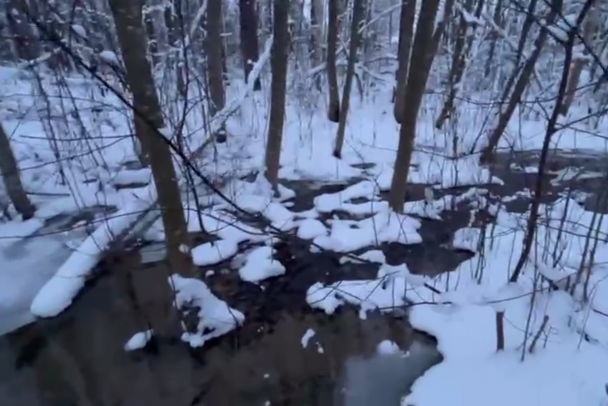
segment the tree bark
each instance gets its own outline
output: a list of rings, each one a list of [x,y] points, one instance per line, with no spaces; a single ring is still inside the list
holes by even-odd
[[[17,212],[21,215],[23,220],[31,219],[34,215],[35,209],[25,191],[21,180],[20,173],[17,162],[11,147],[9,138],[1,124],[0,126],[0,171],[7,194]]]
[[[142,17],[141,5],[138,0],[110,0],[109,4],[115,21],[116,31],[126,70],[126,76],[133,99],[134,114],[139,122],[135,127],[138,132],[137,136],[150,159],[152,172],[158,195],[158,200],[163,222],[169,263],[172,271],[183,276],[192,276],[193,266],[190,250],[190,245],[177,177],[169,148],[159,130],[164,129],[164,122],[150,64],[146,54],[146,40]],[[150,288],[159,290],[159,300],[150,307],[148,317],[157,336],[174,338],[181,330],[177,313],[173,305],[172,293],[168,284],[166,290],[155,286]]]
[[[288,24],[290,0],[274,0],[273,39],[271,54],[271,68],[272,72],[271,93],[271,107],[266,151],[265,155],[266,177],[271,184],[276,194],[278,191],[278,178],[285,111],[286,89],[287,70],[288,66],[289,32]]]
[[[388,198],[389,206],[396,212],[402,213],[406,195],[406,185],[414,142],[417,122],[417,117],[424,93],[428,76],[426,70],[430,69],[429,58],[432,63],[432,56],[428,56],[429,52],[433,52],[434,26],[436,16],[439,6],[440,0],[424,0],[421,7],[419,19],[416,30],[409,69],[402,120],[400,131],[400,137],[390,192]]]
[[[521,72],[510,98],[505,111],[501,113],[498,122],[491,134],[487,145],[482,152],[480,159],[481,163],[489,163],[493,160],[496,147],[520,101],[524,91],[528,85],[536,64],[541,54],[549,33],[545,26],[549,26],[555,23],[559,10],[551,7],[545,20],[547,24],[542,27],[534,44],[534,49],[522,68]]]
[[[335,144],[333,154],[336,158],[341,158],[341,152],[344,141],[346,124],[350,102],[350,97],[355,71],[355,65],[357,58],[357,54],[361,41],[362,36],[360,30],[362,24],[364,20],[365,4],[365,0],[354,0],[353,7],[350,38],[350,42],[346,74],[342,97],[342,105],[340,109],[339,120]]]
[[[225,97],[223,79],[223,68],[222,64],[223,58],[222,28],[223,30],[222,17],[222,2],[218,0],[216,1],[208,1],[207,6],[207,22],[206,26],[207,30],[205,40],[205,45],[207,68],[207,78],[210,97],[210,113],[212,117],[225,106]]]
[[[486,61],[484,74],[487,78],[493,72],[491,70],[496,48],[497,42],[499,35],[493,28],[489,35],[490,44],[490,48],[488,53],[488,57]],[[497,0],[494,11],[493,18],[494,23],[498,27],[502,27],[502,18],[503,0]]]
[[[20,0],[8,0],[6,6],[5,12],[13,43],[15,52],[18,57],[25,60],[33,60],[39,57],[42,52],[40,43],[28,18],[27,14],[32,12],[29,7],[27,2]]]
[[[340,104],[337,74],[337,64],[336,57],[339,25],[338,24],[338,15],[339,11],[338,0],[329,0],[328,7],[327,52],[326,56],[327,70],[327,75],[329,96],[328,111],[328,118],[331,122],[338,123],[340,115]]]
[[[258,30],[258,18],[256,10],[255,0],[239,0],[240,32],[240,41],[241,49],[244,65],[245,80],[248,81],[250,73],[254,64],[258,61],[259,57]],[[257,77],[254,84],[254,90],[257,91],[261,90],[261,83]],[[215,1],[220,2],[220,0]]]
[[[311,49],[312,63],[313,67],[320,66],[323,62],[323,38],[324,16],[324,2],[321,0],[311,0],[310,5],[311,27],[312,31],[310,40],[311,44]],[[316,78],[315,84],[319,90],[322,88],[321,75]]]
[[[583,57],[577,56],[574,60],[572,64],[569,76],[565,99],[560,112],[561,115],[566,116],[574,100],[582,71],[587,62],[588,61],[584,58],[589,55],[587,49],[584,49],[582,53]],[[582,37],[585,44],[590,45],[593,36],[599,26],[598,15],[591,13],[587,19],[584,26]]]
[[[450,89],[446,100],[435,125],[436,129],[441,129],[446,120],[452,116],[455,105],[455,99],[465,71],[468,54],[472,46],[475,33],[474,30],[467,36],[469,24],[465,16],[461,14],[457,29],[449,78]],[[464,8],[467,13],[472,13],[473,4],[473,0],[466,0]],[[478,0],[478,4],[475,15],[478,18],[483,6],[483,0]]]
[[[564,100],[566,91],[569,72],[569,67],[572,60],[575,37],[574,32],[570,32],[568,40],[565,46],[565,56],[562,74],[553,111],[547,123],[547,128],[544,139],[539,160],[539,169],[535,182],[534,191],[526,228],[526,233],[522,245],[522,250],[509,281],[515,284],[529,258],[534,240],[539,218],[539,211],[545,176],[546,166],[551,140],[553,136],[558,131],[557,124],[560,108]],[[544,33],[545,39],[548,34],[546,27],[551,26],[555,21],[562,11],[563,5],[563,0],[553,0],[545,24],[541,27],[541,31],[537,39],[537,49],[542,49],[541,38]],[[575,27],[579,28],[588,12],[593,0],[587,0],[576,20]]]
[[[413,35],[414,24],[417,0],[402,0],[400,16],[399,41],[398,46],[398,66],[395,79],[396,83],[394,110],[394,116],[397,123],[401,123],[403,114],[403,108],[405,101],[405,90],[407,83],[408,72]]]

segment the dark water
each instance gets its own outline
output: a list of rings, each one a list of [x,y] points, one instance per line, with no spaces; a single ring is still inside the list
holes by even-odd
[[[344,405],[345,364],[358,365],[359,371],[372,370],[374,362],[361,361],[373,356],[379,343],[387,338],[406,350],[415,342],[426,349],[425,369],[440,361],[432,339],[413,330],[406,319],[370,313],[366,320],[361,320],[356,309],[345,307],[332,316],[311,310],[304,300],[305,291],[313,282],[376,277],[377,267],[367,264],[343,264],[331,253],[311,254],[306,246],[293,246],[293,259],[287,266],[287,275],[263,282],[264,289],[241,282],[229,262],[200,270],[202,278],[207,270],[214,269],[215,275],[204,279],[216,295],[247,315],[245,325],[228,335],[207,343],[202,349],[192,350],[183,345],[165,344],[130,353],[124,351],[123,346],[134,333],[145,329],[132,297],[133,282],[144,284],[164,279],[169,271],[163,262],[143,265],[139,254],[125,254],[101,267],[102,274],[91,282],[72,307],[55,319],[40,321],[0,338],[0,406],[157,406],[224,405]],[[446,244],[458,228],[466,226],[469,220],[469,207],[444,214],[444,221],[424,221],[421,231],[425,243],[412,246],[388,244],[381,247],[390,263],[406,263],[413,272],[435,275],[452,270],[472,254],[451,250]],[[535,175],[510,170],[504,158],[496,168],[496,175],[506,181],[506,185],[489,187],[498,199],[534,185]],[[568,186],[591,191],[597,188],[597,180],[589,179],[575,184],[550,186],[548,176],[546,199],[550,201]],[[309,209],[317,192],[311,191],[307,198],[298,202],[298,210]],[[537,158],[531,153],[518,159],[518,163],[532,166]],[[302,338],[309,328],[316,332],[306,348],[302,348]],[[572,159],[557,158],[554,165],[556,170],[573,164]],[[605,163],[598,159],[583,161],[597,166],[596,170],[604,170]],[[525,210],[529,202],[523,201],[520,208],[512,203],[511,210]],[[374,400],[378,406],[395,404],[396,396],[386,403]],[[414,195],[423,189],[412,188],[412,199],[421,198]],[[346,186],[330,185],[331,192]],[[394,370],[409,368],[399,363]],[[347,406],[366,403],[351,402]]]
[[[320,259],[307,264],[300,280],[286,277],[269,282],[263,295],[258,287],[240,282],[236,273],[217,276],[207,281],[217,295],[247,315],[246,324],[233,333],[206,344],[202,349],[192,350],[181,344],[162,344],[155,348],[128,353],[123,350],[124,343],[135,333],[144,329],[129,294],[128,280],[154,278],[154,274],[164,275],[168,271],[163,264],[141,265],[138,254],[126,255],[106,273],[90,283],[74,305],[55,319],[43,320],[0,338],[0,398],[5,406],[83,406],[226,405],[274,405],[339,405],[344,362],[351,356],[373,356],[380,341],[389,339],[406,350],[415,339],[427,348],[435,348],[432,339],[414,331],[405,319],[370,313],[366,320],[361,320],[356,309],[345,307],[332,316],[313,311],[304,302],[304,293],[311,280],[325,280],[320,274],[309,269],[327,267],[329,262]],[[372,270],[353,266],[340,272],[351,272],[351,278],[358,278]],[[309,328],[316,334],[303,349],[302,338]],[[432,349],[428,367],[439,361],[439,354]]]

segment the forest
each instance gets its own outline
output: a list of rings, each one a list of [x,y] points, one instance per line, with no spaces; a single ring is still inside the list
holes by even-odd
[[[608,222],[603,221],[608,209],[608,3],[591,0],[0,0],[0,220],[0,358],[13,359],[0,369],[0,396],[14,406],[207,405],[402,405],[417,406],[608,405]]]

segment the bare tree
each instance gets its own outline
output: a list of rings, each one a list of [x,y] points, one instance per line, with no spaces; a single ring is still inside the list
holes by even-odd
[[[258,16],[257,16],[255,0],[239,0],[240,32],[240,43],[244,66],[245,79],[247,80],[254,64],[258,61],[259,57],[258,28]],[[257,77],[254,84],[254,90],[258,91],[261,90],[261,83]],[[217,0],[218,4],[221,1]]]
[[[25,220],[32,218],[34,214],[35,209],[25,191],[21,180],[19,168],[10,144],[9,138],[1,124],[0,126],[0,170],[6,191],[8,196],[16,210],[22,217]]]
[[[40,57],[42,52],[40,44],[32,26],[29,22],[28,14],[33,12],[26,1],[20,0],[7,0],[5,12],[8,25],[10,29],[15,53],[19,58],[27,60],[32,60]]]
[[[584,5],[575,22],[574,26],[568,34],[568,38],[564,45],[565,55],[561,78],[553,110],[548,120],[545,136],[541,150],[538,167],[538,173],[536,177],[530,210],[527,223],[526,233],[522,243],[522,250],[509,281],[514,284],[518,279],[530,255],[536,232],[539,218],[539,211],[545,178],[546,165],[551,141],[553,136],[558,132],[557,123],[562,105],[566,95],[570,64],[572,61],[574,45],[577,33],[581,26],[594,0],[586,0]],[[563,7],[563,0],[553,0],[549,6],[550,10],[546,19],[547,23],[551,23],[555,21],[557,15],[560,15]],[[543,32],[547,35],[546,24],[541,27],[541,32],[538,38],[540,38]]]
[[[428,76],[427,70],[431,67],[428,62],[430,58],[428,54],[433,48],[435,18],[439,8],[440,0],[425,0],[421,7],[411,57],[405,93],[405,100],[402,121],[400,129],[400,137],[388,201],[391,208],[397,212],[402,212],[406,195],[406,185],[413,148],[417,123],[417,117],[424,93]]]
[[[223,65],[222,67],[223,55],[222,30],[223,29],[222,16],[222,1],[207,1],[207,15],[205,45],[207,68],[207,77],[210,96],[210,114],[212,116],[225,107],[225,96],[223,79]]]
[[[323,62],[323,38],[324,16],[324,2],[321,0],[311,0],[310,5],[311,27],[312,31],[311,36],[311,53],[313,65],[315,67],[320,66]],[[315,83],[318,89],[321,89],[321,76],[318,76]]]
[[[153,178],[158,194],[158,198],[165,234],[169,262],[173,272],[188,276],[192,274],[193,266],[190,251],[190,245],[177,177],[170,151],[166,142],[160,135],[165,126],[153,77],[151,67],[146,54],[146,39],[142,19],[141,4],[139,0],[110,0],[109,4],[115,21],[116,31],[126,70],[126,76],[133,99],[134,118],[140,122],[136,127],[137,135],[143,149],[150,159]],[[158,293],[158,300],[148,306],[149,316],[156,335],[162,336],[173,336],[180,330],[177,314],[172,304],[172,294],[166,282],[165,275],[160,275],[160,279],[155,280],[151,274],[150,289]]]
[[[545,19],[545,23],[540,29],[538,36],[535,41],[533,51],[526,61],[523,67],[505,110],[500,115],[496,126],[489,137],[488,143],[481,155],[480,159],[482,163],[488,163],[492,161],[494,157],[494,153],[499,141],[519,103],[534,71],[534,68],[540,56],[546,41],[549,34],[548,29],[544,27],[554,24],[558,15],[561,11],[562,0],[554,0]]]
[[[488,52],[488,56],[486,61],[484,73],[486,77],[490,75],[496,49],[497,41],[500,35],[494,29],[489,33],[490,43],[490,47]],[[496,4],[494,9],[493,20],[495,27],[501,28],[502,24],[502,20],[503,0],[497,0]]]
[[[416,7],[417,0],[402,0],[401,6],[398,51],[398,66],[395,79],[396,81],[394,109],[394,117],[397,122],[401,123],[403,111],[403,106],[405,102],[405,91],[409,66],[411,48],[412,44]]]
[[[333,122],[338,123],[340,115],[340,104],[337,74],[337,63],[336,59],[338,36],[339,27],[338,22],[338,15],[339,11],[338,0],[329,0],[328,7],[327,51],[326,56],[329,98],[328,113],[328,119]]]
[[[361,27],[364,20],[365,4],[365,0],[353,0],[353,7],[351,27],[351,34],[346,75],[343,89],[342,100],[342,105],[340,109],[339,120],[335,144],[333,154],[335,157],[340,158],[345,135],[346,124],[350,102],[350,97],[355,71],[355,66],[357,58],[357,54],[361,41]]]
[[[469,26],[469,22],[464,13],[472,13],[474,0],[467,0],[462,11],[457,29],[453,52],[452,63],[449,75],[449,83],[450,87],[447,98],[441,111],[439,116],[436,121],[435,126],[438,130],[442,128],[445,121],[452,116],[455,105],[455,100],[458,90],[461,86],[468,56],[473,43],[475,33],[473,29],[467,36]],[[475,15],[478,19],[484,4],[484,0],[478,0]]]
[[[274,0],[273,39],[271,54],[271,68],[272,72],[271,93],[271,107],[266,151],[265,155],[266,177],[272,185],[276,192],[278,192],[278,176],[285,111],[286,88],[289,46],[289,16],[290,0]]]
[[[560,114],[566,116],[574,100],[581,74],[587,62],[587,58],[589,53],[585,47],[581,43],[582,52],[574,55],[568,81],[568,85],[565,98]],[[591,13],[585,22],[582,35],[582,40],[585,44],[589,45],[599,25],[599,13]]]

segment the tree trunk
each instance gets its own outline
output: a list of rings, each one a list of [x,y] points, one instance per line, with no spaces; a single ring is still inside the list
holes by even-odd
[[[541,54],[548,35],[548,30],[543,27],[554,25],[559,11],[551,7],[545,21],[547,22],[541,28],[534,45],[532,53],[525,63],[510,98],[505,111],[500,116],[497,125],[490,135],[487,146],[484,149],[480,158],[481,163],[489,163],[493,160],[496,147],[510,120],[517,107],[534,71],[534,68]]]
[[[491,70],[496,48],[497,42],[499,35],[494,28],[492,29],[489,35],[490,44],[490,48],[488,53],[488,57],[486,61],[484,74],[487,78],[492,72]],[[497,0],[494,11],[493,18],[496,27],[502,27],[502,19],[501,15],[503,7],[503,0]]]
[[[512,88],[521,72],[524,67],[520,65],[523,52],[527,38],[535,18],[534,14],[538,0],[531,0],[528,6],[526,17],[523,24],[515,56],[514,67],[511,75],[507,81],[500,100],[500,106],[506,105]]]
[[[266,151],[265,155],[266,177],[273,187],[276,194],[278,191],[278,176],[285,111],[286,89],[287,71],[288,65],[289,31],[288,25],[290,2],[289,0],[274,0],[273,39],[271,54],[271,68],[272,72],[271,93],[271,107]]]
[[[340,103],[338,86],[336,54],[337,50],[338,34],[339,27],[338,24],[338,15],[339,11],[338,4],[338,0],[329,0],[328,9],[327,49],[326,59],[327,67],[327,74],[329,97],[328,111],[327,115],[329,120],[335,123],[339,123],[340,111]]]
[[[435,56],[439,50],[439,46],[443,37],[451,17],[455,1],[456,0],[445,0],[443,14],[442,18],[438,22],[436,27],[433,33],[431,42],[426,54],[425,67],[423,73],[424,73],[423,82],[426,85],[432,66]]]
[[[547,127],[539,159],[539,170],[536,178],[526,229],[526,233],[522,243],[522,250],[509,281],[511,283],[516,283],[520,275],[529,259],[535,236],[539,218],[539,210],[543,193],[545,173],[550,144],[553,136],[558,132],[557,124],[560,108],[564,100],[566,91],[569,72],[568,70],[573,54],[573,50],[575,39],[575,30],[579,29],[585,17],[588,12],[593,0],[587,0],[578,16],[574,25],[575,29],[569,33],[568,39],[565,45],[565,55],[562,74],[553,110],[547,122]],[[563,0],[553,0],[545,24],[541,27],[541,31],[537,39],[538,43],[543,33],[546,39],[549,31],[544,27],[550,27],[561,13],[563,6]],[[537,49],[543,48],[537,43]]]
[[[172,271],[184,276],[191,276],[193,271],[190,245],[177,177],[168,146],[159,130],[164,129],[164,122],[152,74],[152,70],[146,54],[146,39],[142,19],[141,6],[139,0],[110,0],[109,4],[115,21],[116,31],[126,70],[126,76],[133,99],[134,114],[141,122],[136,126],[137,136],[150,159],[152,172],[158,195],[158,200],[163,222],[169,263]],[[150,288],[159,290],[158,302],[151,304],[147,315],[157,336],[171,338],[181,331],[177,313],[173,305],[172,293],[167,284],[167,289],[161,289],[157,286]]]
[[[15,53],[20,58],[26,60],[32,60],[38,58],[42,54],[40,43],[28,18],[27,13],[31,13],[28,3],[22,0],[8,0],[5,11],[8,24],[10,31]]]
[[[223,59],[222,32],[223,27],[222,20],[222,1],[208,1],[207,6],[207,22],[206,26],[207,30],[205,40],[205,45],[207,68],[207,78],[210,97],[210,115],[213,116],[225,106],[225,97],[223,79],[223,68],[222,63]]]
[[[23,220],[31,219],[34,215],[35,209],[25,191],[22,183],[18,166],[16,159],[10,145],[10,141],[2,125],[0,125],[0,171],[7,194],[17,212],[21,215]]]
[[[311,27],[312,31],[311,36],[311,52],[313,69],[323,63],[323,38],[324,16],[324,4],[322,0],[312,0],[310,4]],[[321,81],[322,76],[318,75],[315,81],[316,87],[320,90],[322,86]]]
[[[424,0],[421,7],[412,52],[405,94],[405,100],[403,112],[403,118],[400,130],[400,137],[388,201],[392,210],[402,213],[406,195],[406,185],[414,142],[417,122],[417,117],[424,93],[428,76],[426,70],[430,68],[428,61],[433,59],[427,54],[433,51],[434,31],[435,19],[439,6],[440,0]]]
[[[526,40],[533,24],[536,18],[535,12],[538,0],[531,0],[529,4],[526,12],[526,16],[523,23],[521,30],[521,34],[519,38],[518,43],[517,49],[515,57],[515,67],[519,66],[523,53],[525,46]]]
[[[580,56],[575,57],[569,74],[568,85],[565,98],[560,113],[561,115],[566,116],[574,100],[582,71],[587,62],[586,58],[588,55],[588,50],[585,48],[582,53],[582,57]],[[590,45],[594,34],[599,26],[598,15],[591,13],[585,23],[583,31],[583,40],[585,44]]]
[[[467,59],[474,37],[474,31],[467,36],[467,32],[469,25],[467,19],[461,14],[457,30],[453,53],[452,63],[449,75],[449,81],[450,89],[446,100],[435,125],[436,129],[441,129],[446,120],[452,116],[454,108],[455,99],[465,71]],[[473,0],[467,0],[463,8],[467,13],[471,13],[473,6]],[[478,3],[477,11],[481,12],[481,8],[483,5],[483,0],[479,0]]]
[[[401,123],[403,112],[403,108],[405,101],[405,91],[408,74],[409,65],[416,9],[417,0],[402,0],[400,16],[399,41],[398,46],[398,66],[395,79],[396,83],[394,110],[394,116],[397,123]]]
[[[355,71],[355,65],[357,58],[357,54],[361,41],[361,34],[360,29],[364,20],[365,4],[364,0],[354,0],[353,7],[351,27],[349,53],[348,58],[346,75],[342,97],[342,105],[340,109],[339,120],[335,144],[333,154],[336,158],[341,158],[341,152],[345,135],[346,124],[350,101],[350,97]]]
[[[240,41],[241,49],[244,65],[245,80],[248,81],[250,73],[254,64],[258,61],[259,57],[258,30],[258,19],[256,9],[255,0],[239,0],[240,32]],[[254,84],[254,90],[257,91],[261,90],[261,83],[257,77]]]

